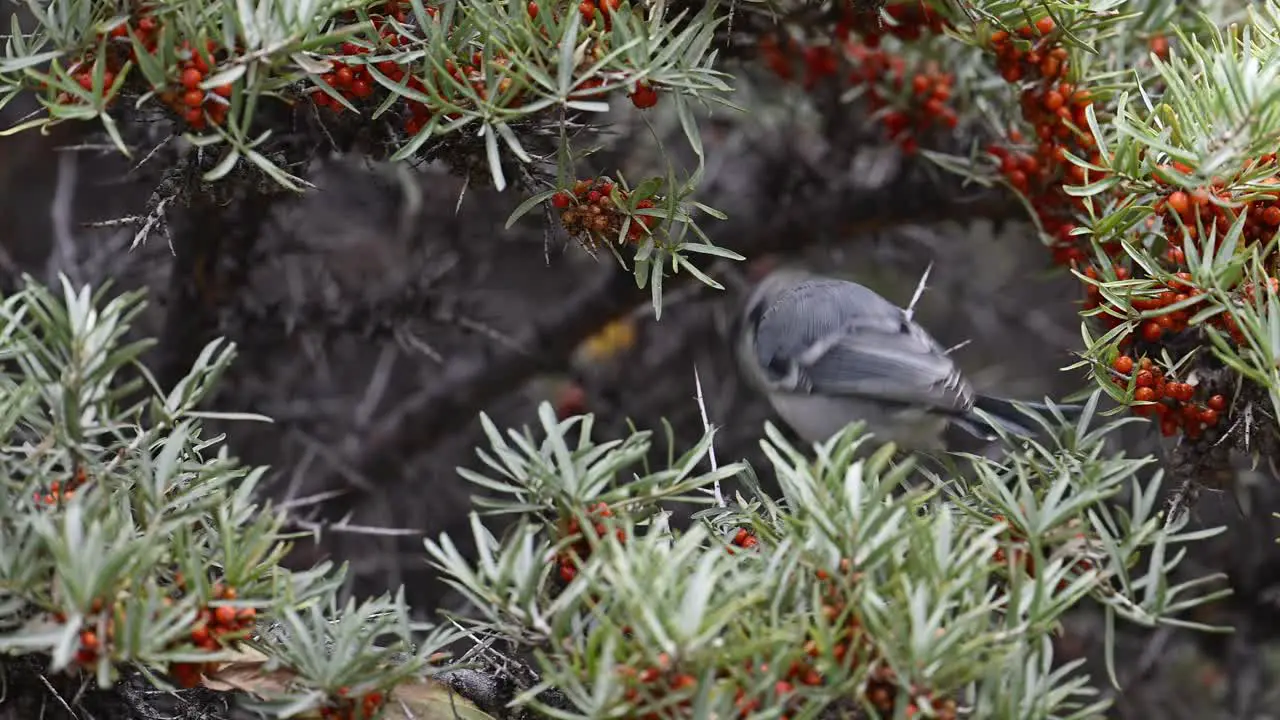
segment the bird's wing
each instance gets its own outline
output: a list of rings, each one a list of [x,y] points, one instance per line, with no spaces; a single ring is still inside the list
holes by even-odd
[[[935,408],[944,411],[966,412],[973,404],[973,391],[944,350],[925,330],[908,318],[904,311],[866,288],[846,281],[815,280],[806,282],[781,295],[760,319],[756,335],[759,360],[781,389],[827,395],[847,395]]]

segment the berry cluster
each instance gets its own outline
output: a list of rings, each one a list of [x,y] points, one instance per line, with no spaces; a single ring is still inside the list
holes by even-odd
[[[876,648],[864,630],[858,617],[850,610],[847,598],[861,578],[860,573],[852,572],[852,562],[846,558],[841,560],[835,576],[824,570],[818,570],[816,576],[822,584],[822,604],[819,610],[825,619],[823,635],[834,640],[827,651],[836,665],[869,668],[870,676],[864,691],[864,699],[883,717],[895,717],[899,684],[895,672],[880,660]],[[804,658],[791,661],[782,679],[772,688],[775,698],[773,702],[782,704],[786,718],[798,710],[799,700],[796,690],[798,686],[820,686],[826,681],[816,665],[822,656],[824,644],[815,637],[810,637],[803,646]],[[918,715],[922,709],[917,703],[921,699],[928,701],[933,717],[952,719],[957,717],[956,703],[949,698],[935,697],[925,688],[912,688],[915,699],[904,709],[908,718]],[[763,707],[768,698],[750,697],[740,690],[736,702],[740,717],[748,717]]]
[[[394,0],[376,9],[371,21],[377,33],[376,43],[366,45],[351,41],[344,42],[338,51],[347,61],[334,61],[331,70],[320,77],[320,84],[310,89],[312,101],[319,107],[341,114],[347,107],[334,96],[340,97],[357,108],[363,103],[370,108],[382,102],[386,95],[373,76],[374,69],[394,83],[404,83],[405,87],[420,94],[428,94],[428,88],[421,78],[413,75],[413,67],[388,59],[373,62],[367,56],[379,50],[393,51],[407,41],[387,19],[392,18],[403,27],[408,21],[407,4]],[[483,53],[475,52],[468,57],[445,60],[445,71],[456,83],[468,85],[482,101],[490,99],[491,94],[486,82],[486,68]],[[423,101],[406,97],[404,103],[407,113],[403,128],[408,135],[417,135],[432,117],[435,112]],[[500,54],[489,60],[501,76],[496,88],[496,96],[505,97],[514,82],[510,77],[504,76],[508,61]],[[523,103],[518,94],[503,100],[507,106],[515,107]],[[451,101],[461,106],[469,102],[466,97],[452,97]],[[439,13],[434,7],[426,7],[427,15],[435,19]],[[452,112],[442,115],[447,119],[457,119],[459,113]],[[433,71],[439,80],[439,72]]]
[[[949,104],[955,76],[941,71],[936,62],[925,62],[918,70],[910,71],[902,57],[881,47],[884,37],[890,36],[905,42],[917,40],[927,34],[940,34],[948,23],[927,5],[906,2],[886,6],[885,11],[895,22],[881,26],[878,15],[857,13],[850,7],[828,36],[804,43],[788,35],[784,45],[775,34],[761,38],[759,49],[763,62],[779,77],[789,81],[796,78],[796,60],[801,61],[803,87],[810,90],[821,81],[838,75],[842,66],[850,68],[848,79],[853,86],[863,88],[871,111],[882,112],[880,120],[892,140],[910,154],[919,148],[918,137],[933,127],[955,129],[959,117]]]
[[[602,20],[604,30],[611,30],[611,14],[622,6],[622,0],[581,0],[577,6],[582,18],[583,25],[589,25],[596,20],[597,16]],[[535,17],[537,13],[536,3],[530,3],[530,14]]]
[[[1221,415],[1228,409],[1224,397],[1197,385],[1175,381],[1150,358],[1159,356],[1160,348],[1192,331],[1190,320],[1198,308],[1193,300],[1204,293],[1193,285],[1190,272],[1176,271],[1156,292],[1128,298],[1127,304],[1134,310],[1151,316],[1138,323],[1134,332],[1123,335],[1116,341],[1121,353],[1111,362],[1112,380],[1117,387],[1134,387],[1132,410],[1136,415],[1155,419],[1166,437],[1180,432],[1193,441],[1219,424]],[[1097,285],[1087,284],[1085,310],[1104,309],[1095,316],[1105,328],[1116,328],[1128,318],[1125,309],[1108,306]],[[1237,343],[1244,342],[1243,334],[1230,313],[1219,313],[1206,321],[1222,329]],[[1185,267],[1185,252],[1181,247],[1170,245],[1163,257],[1171,268]],[[1252,283],[1246,283],[1233,292],[1237,302],[1253,302],[1255,291]],[[1127,268],[1117,265],[1111,269],[1117,281],[1129,279],[1132,275]],[[1098,281],[1100,276],[1097,267],[1090,265],[1081,273],[1087,281]],[[1269,292],[1280,292],[1280,280],[1269,278]]]
[[[579,180],[567,191],[561,191],[552,196],[551,203],[560,213],[561,222],[566,231],[588,249],[593,251],[603,245],[614,241],[621,236],[626,224],[626,239],[634,244],[640,242],[658,219],[654,216],[642,214],[631,214],[625,210],[629,194],[619,188],[605,176],[589,180]],[[636,204],[636,209],[649,209],[655,207],[654,200],[646,198]]]
[[[934,126],[953,130],[958,124],[958,114],[947,103],[951,96],[955,78],[953,74],[941,72],[936,63],[931,62],[911,77],[909,83],[901,63],[891,64],[892,88],[899,98],[892,103],[893,109],[882,113],[881,121],[891,140],[909,155],[919,149],[918,137]],[[870,85],[875,78],[884,76],[884,51],[854,45],[850,51],[859,62],[862,76],[866,78],[868,103],[873,110],[883,110],[891,105],[875,87]],[[854,76],[858,75],[860,70],[854,69]],[[901,97],[905,87],[907,94]]]
[[[134,58],[134,52],[129,43],[129,24],[121,23],[108,31],[97,33],[91,50],[72,58],[66,69],[68,73],[84,91],[94,92],[94,67],[97,60],[96,51],[104,39],[108,39],[107,51],[102,58],[103,67],[102,96],[111,96],[106,104],[111,105],[115,99],[113,92],[118,89],[116,85],[122,78],[120,72],[126,60]],[[149,38],[156,28],[154,20],[146,18],[148,30],[137,29],[137,35],[144,44],[150,42],[149,47],[154,47],[154,40]],[[82,99],[64,91],[60,91],[53,97],[57,104],[64,105],[78,104]],[[40,80],[36,85],[42,91],[48,91],[49,84]]]
[[[180,45],[178,73],[179,90],[166,90],[160,93],[160,99],[185,121],[189,128],[197,131],[205,129],[209,125],[219,126],[225,121],[233,88],[230,84],[221,84],[207,92],[200,87],[213,68],[226,58],[226,52],[220,52],[214,40],[206,40],[203,53],[195,51],[187,40]]]
[[[757,536],[744,528],[738,528],[730,541],[730,547],[726,548],[729,554],[734,554],[734,547],[740,548],[746,550],[756,547],[759,543]]]
[[[1084,199],[1069,195],[1063,186],[1083,184],[1087,179],[1084,170],[1067,159],[1066,152],[1099,164],[1101,159],[1095,147],[1096,141],[1088,130],[1087,110],[1094,103],[1090,92],[1067,82],[1068,50],[1061,45],[1062,33],[1052,18],[1045,16],[1030,24],[1017,28],[1014,34],[1001,30],[990,35],[989,44],[996,55],[998,68],[1005,81],[1022,87],[1020,102],[1022,116],[1035,130],[1034,146],[1028,148],[1021,133],[1015,130],[1009,133],[1009,145],[992,144],[987,151],[998,161],[1000,171],[1010,185],[1029,200],[1045,232],[1055,238],[1051,247],[1055,261],[1065,265],[1084,261],[1088,256],[1084,242],[1075,234],[1074,213],[1084,208]],[[1096,181],[1102,178],[1089,175],[1088,181]]]
[[[89,613],[81,627],[78,646],[75,655],[75,662],[85,667],[96,664],[104,649],[104,644],[97,629],[100,625],[99,618],[105,607],[105,601],[101,598],[94,598]],[[104,619],[105,640],[108,644],[114,639],[114,618],[109,616]],[[54,614],[54,618],[60,623],[66,623],[66,615],[60,612]]]
[[[223,648],[230,640],[251,628],[256,620],[256,610],[251,607],[238,609],[225,605],[214,608],[206,606],[202,608],[189,634],[180,644],[191,644],[202,650],[213,652]],[[79,665],[89,666],[97,663],[104,654],[109,654],[108,646],[114,638],[115,612],[102,598],[95,598],[80,631],[75,660]],[[199,684],[203,675],[210,667],[208,663],[178,662],[170,665],[169,673],[180,686],[190,688]],[[238,594],[235,588],[215,584],[212,590],[213,600],[234,601]],[[180,595],[186,586],[179,572],[175,577],[174,586]],[[58,623],[66,623],[66,613],[56,612],[52,615]],[[164,597],[164,605],[171,606],[176,600],[172,597]]]
[[[398,0],[392,0],[370,9],[370,21],[376,34],[376,43],[367,45],[348,40],[338,50],[338,55],[351,59],[347,61],[333,61],[330,70],[319,78],[320,84],[309,89],[312,102],[318,107],[341,113],[347,108],[335,96],[354,104],[371,98],[378,94],[379,87],[371,72],[366,56],[377,50],[395,51],[405,40],[390,21],[394,21],[403,27],[409,23],[409,4]],[[430,117],[424,105],[415,101],[408,100],[410,116],[405,123],[405,131],[415,135]],[[372,66],[393,82],[401,82],[407,74],[406,66],[391,60],[382,60]],[[419,79],[411,77],[405,85],[422,93],[425,88]],[[342,19],[353,24],[359,20],[352,12]],[[426,7],[429,17],[436,17],[439,11],[433,7]]]
[[[1219,424],[1220,413],[1226,410],[1226,398],[1220,394],[1211,394],[1202,404],[1194,401],[1198,386],[1172,380],[1146,356],[1136,362],[1128,355],[1120,355],[1112,362],[1113,383],[1124,388],[1132,381],[1135,387],[1133,413],[1142,416],[1153,416],[1159,421],[1162,433],[1169,437],[1182,430],[1188,438],[1195,439],[1207,429]]]
[[[228,83],[204,90],[201,86],[220,64],[232,55],[210,38],[201,42],[181,41],[176,48],[177,65],[168,69],[166,84],[151,88],[159,100],[186,123],[189,128],[197,131],[225,122],[233,87]],[[105,61],[104,88],[113,86],[119,69],[126,59],[138,62],[138,46],[154,57],[157,51],[157,37],[160,33],[160,22],[148,7],[142,5],[131,19],[110,29]],[[83,88],[92,89],[92,75],[85,71],[76,78]],[[87,67],[91,55],[85,55]],[[58,97],[61,103],[71,99]]]
[[[640,668],[630,665],[623,665],[618,668],[618,673],[626,685],[624,696],[629,703],[637,704],[663,700],[665,713],[652,712],[637,716],[643,720],[658,720],[664,717],[679,716],[678,710],[690,708],[699,680],[693,675],[682,671],[667,653],[660,653],[654,663]]]
[[[256,610],[251,607],[237,608],[227,605],[212,607],[206,606],[202,607],[188,635],[189,642],[202,650],[215,652],[225,647],[228,642],[244,634],[256,621]],[[199,684],[202,676],[210,667],[209,663],[179,662],[170,666],[169,673],[180,686],[190,688]],[[237,589],[217,583],[212,588],[211,594],[214,601],[235,601],[239,595]],[[174,586],[180,593],[186,590],[186,582],[179,572],[174,578]]]
[[[403,128],[410,135],[419,133],[440,109],[422,101],[421,95],[436,97],[448,87],[439,83],[430,90],[417,60],[386,59],[414,38],[406,35],[416,23],[408,0],[387,0],[368,9],[374,32],[346,40],[337,50],[330,69],[310,84],[299,88],[300,94],[319,107],[338,113],[350,107],[370,109],[381,106],[388,94],[378,81],[400,83],[421,96],[401,100]],[[231,83],[208,88],[207,81],[242,51],[237,48],[220,48],[213,39],[192,36],[175,44],[177,61],[166,71],[166,81],[148,89],[191,130],[198,132],[225,123],[233,90]],[[104,68],[101,92],[113,101],[123,79],[122,68],[142,52],[156,59],[163,20],[147,3],[138,3],[131,17],[100,33],[90,49],[74,57],[66,66],[68,74],[84,89],[93,93],[95,68],[100,61]],[[510,92],[517,81],[504,57],[482,58],[481,52],[449,61],[445,70],[458,82],[468,85],[478,98],[516,107],[524,102],[521,92]],[[621,11],[622,0],[586,0],[578,4],[591,38],[578,70],[584,70],[598,62],[607,52],[612,13]],[[640,80],[627,94],[636,108],[650,108],[657,104],[660,90],[653,82]],[[573,95],[575,99],[601,98],[602,77],[580,80]],[[66,106],[83,101],[83,97],[61,90],[48,98]],[[358,23],[359,19],[353,11],[337,16],[338,25]],[[527,3],[528,16],[536,19],[540,11],[538,2]],[[457,106],[469,102],[467,92],[447,99]],[[492,88],[486,86],[485,75],[495,73],[499,79]],[[438,8],[425,7],[428,17],[439,18]],[[102,59],[96,56],[102,41],[107,40]],[[52,93],[47,82],[40,82],[37,89]],[[545,37],[547,28],[538,28]]]
[[[591,554],[591,545],[584,533],[582,523],[575,517],[568,517],[561,520],[560,538],[571,541],[556,555],[557,575],[560,581],[566,585],[577,578],[580,566]],[[607,535],[609,531],[608,519],[614,517],[613,512],[605,502],[599,502],[587,508],[588,527],[593,530],[596,538],[601,538]],[[619,542],[626,542],[627,536],[624,529],[617,527],[614,531]]]
[[[319,709],[320,720],[371,720],[376,717],[386,702],[384,694],[375,690],[356,697],[351,697],[350,688],[343,687],[338,689],[329,703]]]
[[[1192,168],[1176,161],[1167,166],[1156,166],[1151,177],[1161,190],[1153,205],[1154,215],[1148,218],[1148,229],[1156,229],[1157,223],[1162,225],[1168,240],[1167,258],[1175,270],[1185,267],[1185,250],[1189,243],[1198,247],[1203,235],[1214,233],[1221,239],[1240,216],[1244,215],[1241,240],[1246,244],[1264,245],[1274,238],[1280,226],[1280,187],[1273,190],[1260,190],[1256,186],[1278,186],[1276,153],[1267,153],[1247,163],[1234,178],[1214,177],[1208,185],[1190,188],[1173,187],[1167,191],[1173,180],[1172,170],[1187,176],[1193,173]],[[1229,186],[1245,180],[1245,175],[1254,176],[1260,171],[1268,174],[1248,189],[1234,190]]]
[[[1035,577],[1036,568],[1034,559],[1027,550],[1028,544],[1025,536],[1009,523],[1001,538],[1003,546],[996,549],[992,556],[991,561],[998,569],[1019,568],[1029,577]],[[1086,573],[1094,568],[1093,560],[1083,557],[1077,557],[1072,564],[1072,570],[1077,573]],[[998,523],[1008,523],[1007,519],[1002,515],[996,514],[991,519]],[[1056,586],[1059,593],[1065,590],[1069,581],[1065,579]],[[1082,540],[1086,537],[1083,532],[1076,532],[1075,539]]]
[[[1229,196],[1222,183],[1189,191],[1174,187],[1155,202],[1155,215],[1148,220],[1148,231],[1162,220],[1172,232],[1164,258],[1173,277],[1153,294],[1132,297],[1127,308],[1107,307],[1098,285],[1100,270],[1087,262],[1092,256],[1088,236],[1074,235],[1076,214],[1084,209],[1084,199],[1067,194],[1065,187],[1103,180],[1101,173],[1090,173],[1065,158],[1068,152],[1099,166],[1103,163],[1086,118],[1094,99],[1089,91],[1067,82],[1069,52],[1062,44],[1062,30],[1047,15],[1010,33],[1002,30],[990,34],[989,43],[1004,81],[1021,86],[1021,116],[1035,129],[1034,148],[1028,146],[1018,130],[1009,131],[1009,144],[988,147],[1007,183],[1029,200],[1044,231],[1053,237],[1051,249],[1055,263],[1080,267],[1086,286],[1085,308],[1105,327],[1110,330],[1131,319],[1133,311],[1151,315],[1137,324],[1136,331],[1117,340],[1122,351],[1137,341],[1154,357],[1163,343],[1185,331],[1197,307],[1188,300],[1201,294],[1186,271],[1184,242],[1194,242],[1201,231],[1216,227],[1219,237],[1235,222],[1235,209],[1251,204]],[[1225,402],[1215,408],[1194,401],[1195,388],[1187,383],[1168,382],[1149,357],[1140,357],[1133,409],[1137,415],[1156,417],[1165,436],[1181,431],[1193,440],[1217,423]],[[1245,235],[1246,241],[1266,242],[1280,225],[1280,206],[1275,195],[1253,199]],[[1120,263],[1124,252],[1119,240],[1108,240],[1101,247],[1116,265],[1111,270],[1117,280],[1129,279],[1133,272]],[[1133,377],[1134,358],[1126,354],[1115,359],[1113,381],[1125,388]],[[1209,320],[1241,339],[1230,315],[1224,312]],[[1169,41],[1158,35],[1151,40],[1152,52],[1167,54]],[[1158,185],[1169,185],[1172,177],[1158,167],[1153,175]],[[1175,163],[1172,169],[1191,175],[1191,168]],[[1273,155],[1259,159],[1259,163],[1274,163]]]
[[[739,718],[749,718],[766,706],[781,709],[780,720],[785,720],[799,714],[803,710],[801,700],[796,693],[797,684],[810,687],[822,685],[824,681],[822,674],[807,660],[793,660],[782,678],[774,683],[770,693],[749,695],[744,688],[737,689],[735,696],[735,704]],[[748,660],[745,669],[767,676],[771,672],[767,663],[760,663],[754,669]],[[809,656],[810,660],[816,658],[818,653],[816,644],[810,642],[807,646],[811,652]]]
[[[332,93],[351,101],[367,99],[373,95],[377,86],[367,66],[363,63],[350,65],[336,60],[329,71],[320,77],[320,81],[329,91],[317,86],[312,93],[313,102],[320,107],[331,109],[336,112],[341,112],[346,108],[328,93]],[[401,66],[391,61],[381,61],[376,68],[391,79],[397,81],[403,78],[404,73]],[[357,56],[369,54],[370,49],[352,42],[344,42],[340,49],[343,56]],[[391,34],[386,40],[393,45],[399,40],[399,35]]]
[[[51,506],[67,502],[73,498],[77,490],[88,482],[88,476],[83,466],[77,466],[71,477],[64,482],[57,480],[51,482],[46,492],[34,492],[34,499],[35,503]]]
[[[377,33],[376,41],[367,45],[351,41],[345,42],[339,52],[349,60],[334,62],[332,69],[320,78],[321,85],[310,89],[312,100],[317,106],[341,113],[347,107],[334,96],[339,96],[356,108],[363,102],[368,108],[380,104],[385,96],[369,68],[371,64],[386,78],[420,94],[431,96],[432,92],[411,66],[388,59],[372,62],[364,57],[378,50],[393,51],[407,41],[388,19],[394,19],[401,28],[408,27],[412,18],[408,14],[409,3],[402,0],[390,0],[382,6],[374,8],[370,18]],[[487,59],[479,52],[445,61],[445,72],[457,83],[467,85],[480,100],[501,102],[508,107],[519,107],[525,101],[521,92],[510,93],[515,81],[508,60],[500,54]],[[417,99],[405,98],[404,131],[415,136],[423,129],[439,109]],[[589,0],[580,3],[578,9],[589,28],[596,17],[604,18],[600,28],[607,33],[611,28],[610,16],[621,6],[620,0]],[[658,102],[658,92],[652,84],[640,81],[629,96],[634,105],[642,109],[652,107]],[[578,69],[582,70],[600,60],[606,51],[607,37],[603,35],[592,39]],[[591,90],[604,84],[602,78],[594,77],[579,82],[572,97],[576,99],[596,99],[602,94]],[[527,9],[530,18],[536,18],[541,10],[537,2],[528,2]],[[470,101],[466,94],[448,98],[451,103],[464,106]],[[489,88],[485,77],[493,73],[499,78],[495,87]],[[427,6],[427,15],[438,19],[438,9]],[[460,115],[455,112],[447,112],[442,116],[451,121]],[[431,73],[440,81],[439,71],[432,69]],[[435,90],[447,87],[437,81]],[[539,28],[545,37],[546,28]]]

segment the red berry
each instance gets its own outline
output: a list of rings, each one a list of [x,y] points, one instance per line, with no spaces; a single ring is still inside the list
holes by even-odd
[[[527,7],[527,11],[531,19],[532,18],[536,18],[538,14],[539,10],[539,5],[535,2],[529,2]]]
[[[1208,409],[1209,408],[1219,412],[1225,410],[1226,406],[1226,401],[1223,395],[1218,394],[1209,398],[1207,402]]]
[[[214,617],[217,624],[224,627],[232,627],[235,623],[237,614],[235,608],[223,605],[217,608],[214,612]]]
[[[1126,355],[1122,355],[1117,357],[1113,364],[1113,368],[1118,372],[1124,375],[1127,375],[1132,372],[1134,365],[1133,359]]]
[[[188,90],[183,96],[183,103],[190,108],[197,108],[204,103],[205,94],[199,90]]]
[[[1169,208],[1179,215],[1184,215],[1190,210],[1190,197],[1183,191],[1179,190],[1170,194],[1167,199],[1167,204]]]
[[[552,205],[560,210],[568,207],[570,203],[570,198],[568,194],[563,192],[558,192],[552,196]]]
[[[634,106],[640,109],[645,109],[650,108],[657,104],[658,100],[658,94],[649,84],[641,82],[637,84],[636,90],[630,96]]]
[[[1139,387],[1134,394],[1135,401],[1148,402],[1155,400],[1155,393],[1153,389],[1149,387]]]
[[[190,90],[197,89],[200,84],[203,80],[203,74],[194,68],[189,67],[182,72],[181,77],[181,83],[186,89]]]
[[[566,583],[572,582],[575,578],[577,573],[576,567],[566,560],[559,565],[559,575],[561,580]]]
[[[1142,338],[1148,342],[1157,342],[1163,334],[1163,328],[1155,321],[1149,320],[1142,325],[1141,332]]]

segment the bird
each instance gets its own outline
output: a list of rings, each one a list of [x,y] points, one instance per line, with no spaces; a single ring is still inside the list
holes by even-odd
[[[952,425],[984,441],[996,440],[999,430],[1026,438],[1039,432],[1034,421],[1018,409],[1018,405],[1040,412],[1050,409],[1046,403],[1022,402],[977,393],[945,349],[904,309],[856,282],[822,276],[797,267],[781,267],[764,276],[750,293],[731,327],[740,371],[750,386],[766,395],[777,414],[798,436],[810,443],[823,443],[852,423],[860,420],[879,443],[892,442],[901,450],[932,452],[947,450],[945,431]],[[1079,412],[1079,406],[1055,405],[1064,416]]]

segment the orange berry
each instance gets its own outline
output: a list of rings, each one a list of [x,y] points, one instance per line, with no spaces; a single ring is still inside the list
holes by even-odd
[[[229,627],[234,625],[237,613],[235,608],[228,606],[220,606],[214,612],[214,619],[217,624],[224,627]]]

